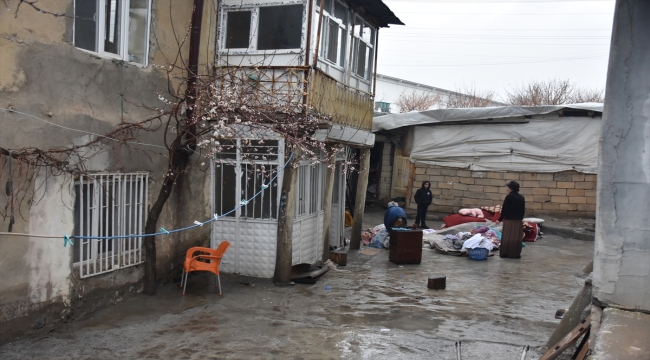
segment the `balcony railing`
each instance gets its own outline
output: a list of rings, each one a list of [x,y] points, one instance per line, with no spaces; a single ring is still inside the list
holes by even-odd
[[[360,129],[371,130],[373,113],[374,99],[372,95],[352,88],[344,85],[319,70],[312,70],[311,85],[310,104],[317,112],[331,116],[332,122]]]
[[[228,87],[235,87],[243,89],[250,95],[246,97],[252,105],[276,102],[303,102],[312,107],[316,112],[328,116],[334,123],[365,130],[371,130],[374,102],[373,95],[342,84],[318,69],[312,69],[304,66],[290,67],[279,66],[252,68],[234,66],[228,67],[219,67],[219,69]],[[305,77],[309,71],[310,86],[305,87]],[[236,86],[245,82],[246,86]]]

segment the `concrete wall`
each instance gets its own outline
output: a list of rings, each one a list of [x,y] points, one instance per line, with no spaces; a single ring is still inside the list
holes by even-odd
[[[429,210],[435,212],[454,213],[462,208],[498,205],[503,203],[506,192],[505,184],[512,179],[516,181],[521,185],[520,192],[526,199],[526,215],[541,214],[548,214],[556,216],[585,217],[594,217],[596,206],[596,175],[583,174],[573,171],[557,173],[499,172],[474,171],[416,163],[413,194],[423,181],[430,181],[434,198]],[[417,209],[415,202],[411,199],[410,209]]]
[[[386,197],[390,197],[392,182],[392,174],[393,170],[392,163],[392,149],[394,145],[388,141],[383,141],[384,145],[382,157],[382,163],[380,179],[379,187],[378,200]]]
[[[18,0],[6,0],[0,12],[0,100],[0,108],[11,108],[38,118],[0,110],[0,147],[14,150],[30,147],[43,149],[84,143],[93,137],[84,133],[65,129],[61,126],[98,134],[109,132],[122,121],[138,121],[156,114],[150,109],[164,106],[158,98],[168,87],[166,75],[167,59],[174,59],[178,51],[177,42],[182,42],[190,23],[193,2],[174,2],[170,13],[171,0],[153,1],[151,28],[149,65],[145,67],[129,63],[123,63],[75,48],[72,44],[72,17],[56,17],[38,12],[24,3],[15,17]],[[28,315],[35,310],[51,305],[68,308],[70,301],[92,290],[113,289],[139,281],[142,275],[141,267],[130,268],[86,279],[78,279],[72,269],[72,252],[70,247],[63,247],[62,235],[73,233],[74,190],[70,176],[47,176],[43,169],[35,181],[25,188],[25,197],[16,210],[16,222],[12,232],[55,235],[54,239],[35,238],[0,235],[0,270],[4,279],[0,284],[0,323]],[[118,172],[146,171],[150,172],[149,203],[157,196],[168,161],[165,148],[135,145],[128,149],[116,150],[104,143],[102,151],[85,163],[89,171]],[[179,182],[184,189],[175,190],[167,204],[159,222],[160,227],[172,228],[186,226],[196,219],[209,218],[209,179],[206,166],[198,165]],[[207,228],[157,239],[158,267],[162,280],[169,278],[170,270],[177,268],[184,251],[191,245],[207,243],[209,232]],[[215,1],[205,1],[200,62],[204,65],[214,60],[214,35],[216,28]],[[73,15],[73,0],[61,1],[41,1],[36,4],[48,11]],[[161,132],[141,133],[138,140],[148,144],[162,146]],[[7,156],[0,156],[0,181],[3,185],[8,179]],[[25,183],[29,168],[22,164],[22,177],[14,171],[15,188]],[[8,219],[0,216],[0,231],[7,231]],[[189,46],[188,40],[180,50],[186,58]],[[3,217],[7,199],[3,196],[0,201]],[[122,105],[119,95],[122,91],[126,100]],[[59,126],[50,125],[36,118],[44,119]],[[172,32],[172,21],[177,33]]]
[[[600,165],[594,263],[594,298],[597,303],[631,309],[650,311],[650,70],[650,1],[617,1],[613,30],[603,120],[604,124],[600,150]]]

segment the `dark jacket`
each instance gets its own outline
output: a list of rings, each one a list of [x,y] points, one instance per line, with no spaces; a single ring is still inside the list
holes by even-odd
[[[525,210],[525,198],[518,192],[512,191],[505,197],[499,221],[508,220],[521,220],[524,218]]]
[[[421,188],[417,190],[414,196],[414,199],[417,204],[422,205],[430,205],[432,202],[433,197],[432,194],[430,187],[431,186],[429,181],[424,181]],[[428,183],[429,185],[429,189],[425,189],[424,185]]]
[[[401,217],[405,219],[405,223],[407,218],[406,214],[402,208],[398,206],[392,206],[387,209],[384,216],[384,224],[387,230],[391,231],[389,230],[392,228],[393,224],[397,218]],[[403,226],[406,227],[406,224]]]

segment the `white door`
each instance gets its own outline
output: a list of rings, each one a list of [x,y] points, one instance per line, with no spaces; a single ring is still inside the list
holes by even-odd
[[[227,143],[224,139],[220,143],[225,144],[212,163],[212,212],[220,216],[218,220],[211,223],[211,247],[215,248],[224,240],[230,241],[231,246],[224,256],[221,265],[222,272],[267,278],[273,277],[276,253],[277,216],[280,188],[282,183],[283,141],[267,140],[263,143],[257,140],[249,140],[244,144],[242,139],[234,139]],[[267,157],[264,161],[250,162],[250,154]],[[278,174],[274,181],[269,183],[271,177]],[[268,155],[270,150],[274,155]]]

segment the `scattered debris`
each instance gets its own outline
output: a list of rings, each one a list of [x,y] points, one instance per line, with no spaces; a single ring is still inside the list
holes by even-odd
[[[430,277],[429,275],[427,287],[430,289],[438,290],[442,290],[446,289],[446,276],[444,275],[431,275]]]

